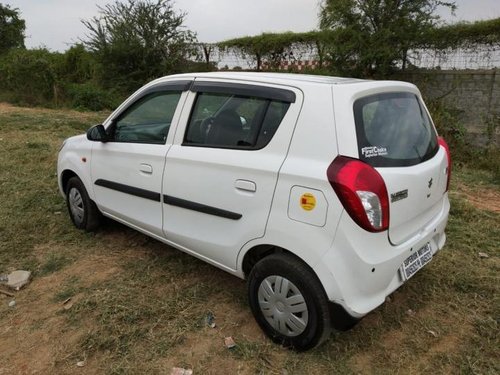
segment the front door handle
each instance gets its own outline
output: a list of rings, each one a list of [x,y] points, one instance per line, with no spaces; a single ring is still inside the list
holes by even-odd
[[[148,174],[152,174],[153,173],[153,169],[151,165],[143,163],[141,163],[140,166],[139,170],[144,173]]]
[[[254,182],[246,180],[240,180],[240,179],[235,181],[235,188],[239,190],[250,192],[256,192],[256,185]]]

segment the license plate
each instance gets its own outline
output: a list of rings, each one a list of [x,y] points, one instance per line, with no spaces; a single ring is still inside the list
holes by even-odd
[[[432,252],[431,247],[429,242],[427,244],[414,253],[409,256],[403,263],[400,269],[401,274],[404,280],[407,280],[428,263],[432,260]]]

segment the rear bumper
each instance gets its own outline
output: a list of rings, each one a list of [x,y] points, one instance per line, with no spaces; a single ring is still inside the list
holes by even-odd
[[[448,219],[450,205],[447,195],[445,195],[439,213],[415,236],[409,240],[396,246],[390,244],[387,232],[377,233],[370,233],[362,230],[355,224],[347,213],[342,214],[334,242],[318,264],[314,268],[321,280],[330,301],[341,305],[351,317],[360,318],[383,303],[386,297],[397,289],[405,282],[400,274],[399,270],[403,262],[412,254],[429,243],[431,247],[433,255],[443,248],[446,240],[445,229]]]

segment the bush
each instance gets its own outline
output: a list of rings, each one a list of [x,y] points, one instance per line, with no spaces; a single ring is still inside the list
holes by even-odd
[[[181,73],[202,72],[208,72],[217,71],[217,67],[215,62],[211,62],[207,64],[206,62],[196,61],[192,61],[186,60],[183,64],[183,65],[182,69],[178,69],[174,71],[168,73],[168,74],[173,73]]]
[[[21,104],[32,105],[46,104],[58,100],[57,76],[55,66],[61,55],[56,53],[52,53],[45,49],[35,49],[31,50],[19,49],[12,49],[0,58],[0,90],[10,93],[11,101]]]
[[[111,93],[101,88],[92,83],[84,83],[82,84],[72,84],[68,85],[66,90],[69,103],[73,108],[86,110],[97,111],[105,109],[112,109],[116,107],[120,99],[116,97]]]
[[[90,52],[86,50],[82,44],[75,44],[64,53],[60,66],[58,66],[58,72],[61,79],[62,80],[69,83],[84,83],[95,79],[98,71],[98,65],[94,55]]]
[[[437,128],[439,134],[445,138],[450,147],[455,146],[461,146],[464,144],[466,137],[466,130],[460,120],[461,111],[448,105],[444,104],[443,100],[437,99],[432,100],[427,99],[426,102],[428,108],[431,113],[434,122]]]
[[[440,136],[444,138],[449,146],[452,158],[454,164],[465,164],[476,168],[494,171],[494,175],[495,181],[500,182],[500,151],[496,144],[492,142],[486,147],[478,147],[470,142],[467,132],[460,120],[461,111],[448,105],[445,105],[442,100],[426,100],[427,105]],[[493,133],[497,124],[489,126],[488,131]],[[493,134],[487,134],[489,137],[493,140]]]
[[[63,54],[51,52],[46,49],[14,49],[0,57],[0,98],[20,105],[69,106],[80,109],[95,110],[109,109],[114,107],[117,101],[109,92],[103,90],[97,85],[93,83],[97,66],[93,55],[84,49],[83,45],[75,45]]]

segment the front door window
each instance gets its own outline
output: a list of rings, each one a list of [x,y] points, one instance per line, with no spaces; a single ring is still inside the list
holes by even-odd
[[[158,92],[146,96],[140,99],[129,107],[126,111],[115,120],[111,129],[111,141],[120,142],[141,143],[164,144],[166,140],[175,111],[181,95],[181,92]]]

